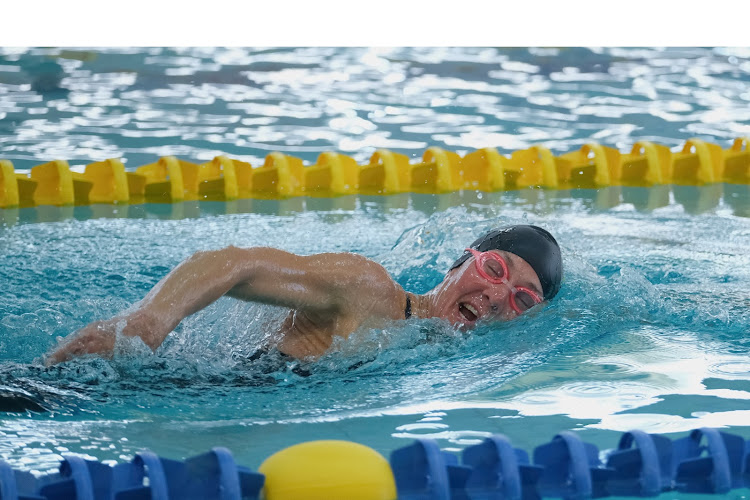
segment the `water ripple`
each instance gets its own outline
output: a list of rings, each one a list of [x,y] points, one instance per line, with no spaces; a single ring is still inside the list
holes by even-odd
[[[408,437],[432,437],[456,450],[495,432],[517,432],[521,441],[534,442],[539,427],[552,431],[584,425],[609,431],[637,427],[654,432],[677,432],[703,425],[744,427],[750,315],[744,285],[750,278],[748,194],[741,185],[726,185],[633,189],[459,193],[443,196],[344,197],[340,199],[242,200],[217,206],[195,203],[101,207],[46,207],[2,212],[0,220],[0,362],[0,386],[11,411],[0,420],[0,457],[26,469],[49,469],[68,451],[118,460],[142,446],[186,457],[226,440],[258,444],[240,452],[252,458],[281,444],[277,437],[289,433],[303,440],[314,434],[369,439],[385,454]],[[463,152],[490,145],[506,153],[542,142],[559,154],[594,139],[626,151],[636,140],[652,140],[676,149],[692,135],[725,145],[735,136],[749,134],[748,49],[405,48],[112,48],[85,50],[0,48],[0,157],[11,160],[19,171],[57,157],[78,164],[124,154],[129,170],[169,154],[198,162],[222,153],[259,164],[272,149],[297,155],[310,164],[327,148],[347,152],[363,163],[380,146],[417,158],[429,144]],[[562,294],[549,307],[506,325],[485,327],[466,337],[428,320],[360,334],[312,367],[271,357],[256,365],[243,362],[283,319],[284,311],[223,300],[185,321],[155,356],[139,345],[125,345],[114,361],[86,360],[47,370],[34,362],[61,337],[97,318],[114,314],[140,299],[168,270],[195,251],[226,246],[270,245],[294,252],[355,251],[379,261],[407,289],[424,292],[436,284],[457,254],[482,230],[511,222],[537,223],[551,229],[564,249],[566,278]]]
[[[707,367],[709,371],[724,378],[727,378],[735,380],[750,380],[750,362],[738,361],[725,361]]]
[[[4,81],[0,121],[13,121],[14,137],[3,142],[3,155],[23,169],[50,157],[100,159],[125,151],[131,158],[128,168],[153,161],[154,154],[181,154],[189,159],[206,158],[218,151],[245,157],[262,158],[272,149],[298,153],[309,162],[322,149],[358,150],[364,158],[376,147],[387,147],[409,154],[420,153],[424,146],[433,143],[460,150],[494,145],[507,152],[544,141],[559,150],[570,150],[593,138],[623,148],[642,138],[659,137],[674,145],[692,135],[725,140],[748,132],[748,108],[737,104],[749,100],[743,76],[749,72],[741,49],[499,49],[485,48],[393,49],[291,48],[252,50],[239,48],[109,49],[66,51],[55,49],[4,50],[0,55],[0,82]],[[72,143],[61,144],[59,137],[68,134],[107,138],[82,152]],[[38,129],[39,123],[29,119],[35,112],[49,117],[33,148],[22,140],[25,131]],[[152,137],[164,143],[155,149],[134,150],[132,140]],[[255,134],[241,128],[263,122],[269,129]],[[320,128],[330,134],[315,142]],[[187,136],[190,146],[178,147]],[[383,109],[401,110],[380,115]]]

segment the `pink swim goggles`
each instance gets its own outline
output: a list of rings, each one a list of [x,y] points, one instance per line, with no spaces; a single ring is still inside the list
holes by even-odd
[[[508,266],[506,261],[500,254],[491,251],[481,252],[471,248],[465,249],[470,252],[475,258],[475,265],[478,273],[486,280],[494,284],[504,284],[511,290],[510,300],[510,304],[513,310],[519,314],[542,302],[542,298],[536,293],[530,289],[525,287],[515,287],[510,284]]]

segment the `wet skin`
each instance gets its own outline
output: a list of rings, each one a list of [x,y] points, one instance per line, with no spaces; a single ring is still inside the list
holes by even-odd
[[[511,288],[503,283],[492,283],[480,275],[474,263],[475,258],[471,257],[459,267],[449,272],[441,284],[429,293],[433,303],[431,316],[445,319],[455,326],[472,329],[479,321],[488,320],[507,321],[519,315],[510,305]],[[543,293],[540,281],[532,267],[521,257],[505,251],[492,250],[492,252],[502,256],[508,265],[508,282],[511,286],[529,288],[541,297]]]
[[[281,352],[300,359],[313,359],[328,351],[336,335],[345,338],[361,327],[377,328],[391,321],[404,319],[407,294],[390,276],[382,266],[364,257],[349,253],[335,253],[300,256],[272,248],[228,248],[197,253],[175,268],[152,289],[143,300],[114,318],[94,322],[66,338],[44,360],[49,365],[90,354],[112,357],[117,335],[140,337],[152,350],[156,350],[172,330],[186,317],[202,309],[224,295],[242,300],[287,307],[290,311],[273,345]],[[511,286],[528,288],[542,296],[541,284],[536,274],[527,262],[515,254],[497,251],[508,264],[508,284],[490,282],[478,273],[473,257],[449,272],[439,285],[424,295],[410,294],[413,318],[441,318],[458,328],[471,329],[480,321],[493,320],[507,321],[518,315],[510,304]]]

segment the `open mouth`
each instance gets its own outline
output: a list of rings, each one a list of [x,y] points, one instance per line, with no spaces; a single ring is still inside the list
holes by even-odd
[[[478,311],[474,307],[469,304],[465,303],[459,303],[459,311],[467,321],[472,322],[476,321],[479,316]]]

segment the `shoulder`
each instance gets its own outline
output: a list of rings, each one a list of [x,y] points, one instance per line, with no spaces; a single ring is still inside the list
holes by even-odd
[[[390,304],[405,301],[404,292],[382,265],[362,255],[344,252],[315,254],[303,256],[276,249],[264,247],[244,248],[228,247],[222,251],[229,260],[253,263],[250,267],[255,282],[292,283],[340,306],[365,300],[374,301],[384,301]]]
[[[373,284],[381,282],[390,284],[395,283],[390,275],[382,265],[362,255],[350,253],[327,253],[314,255],[307,257],[318,269],[322,268],[333,277],[335,277],[337,282],[344,284],[362,284],[369,283]]]
[[[326,279],[335,289],[343,302],[355,304],[361,309],[364,300],[370,303],[368,308],[383,309],[389,311],[395,307],[402,312],[405,301],[405,292],[382,265],[364,256],[350,253],[330,253],[308,257],[322,266],[327,272]]]

